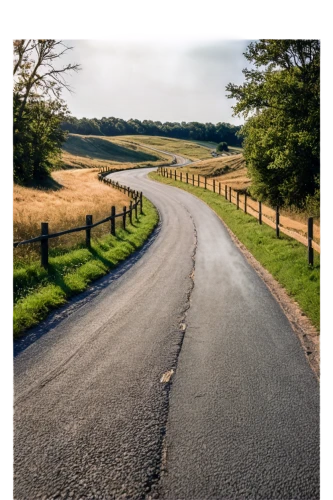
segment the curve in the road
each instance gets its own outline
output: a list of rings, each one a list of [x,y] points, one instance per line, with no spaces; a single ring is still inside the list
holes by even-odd
[[[114,179],[142,191],[160,211],[161,229],[155,240],[140,259],[118,279],[112,282],[17,356],[15,362],[15,499],[71,497],[78,498],[144,498],[153,495],[165,498],[210,498],[319,499],[319,396],[318,385],[289,323],[269,291],[232,242],[221,221],[207,205],[188,193],[146,179],[147,169],[113,173]],[[172,369],[176,371],[171,388],[160,382],[162,374]]]
[[[171,156],[176,163],[172,166],[182,167],[189,164],[193,163],[193,161],[187,158],[177,154],[155,148],[149,145],[141,143],[139,143],[142,147],[158,152]]]

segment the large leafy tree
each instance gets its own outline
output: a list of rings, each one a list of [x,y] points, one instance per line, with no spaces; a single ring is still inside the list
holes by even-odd
[[[68,64],[64,66],[59,66],[59,60],[64,53],[71,49],[61,41],[51,40],[14,40],[14,84],[13,109],[14,129],[13,133],[14,151],[14,181],[25,183],[34,180],[39,181],[48,174],[53,161],[59,156],[61,146],[66,136],[60,127],[61,122],[69,115],[66,105],[61,96],[63,88],[71,90],[65,79],[68,73],[80,69],[78,64]]]
[[[265,39],[250,44],[244,54],[247,60],[252,63],[253,69],[244,69],[245,83],[239,86],[230,83],[227,88],[229,98],[236,98],[237,104],[233,107],[235,115],[242,115],[247,119],[242,131],[244,138],[244,152],[252,182],[251,192],[260,199],[267,200],[273,204],[303,206],[308,198],[319,193],[320,142],[320,40],[279,40]]]

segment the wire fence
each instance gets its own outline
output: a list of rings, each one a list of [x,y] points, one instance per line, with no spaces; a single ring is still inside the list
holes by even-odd
[[[260,224],[264,223],[275,230],[278,239],[280,236],[280,232],[285,234],[305,245],[308,249],[308,261],[309,265],[313,265],[314,255],[314,250],[320,253],[320,228],[314,224],[314,217],[309,217],[306,224],[293,220],[280,214],[280,207],[271,208],[259,201],[254,200],[246,193],[240,193],[224,183],[199,174],[196,175],[185,172],[159,167],[156,172],[161,176],[196,186],[213,192],[223,197],[228,201],[236,205],[237,208],[256,218]]]

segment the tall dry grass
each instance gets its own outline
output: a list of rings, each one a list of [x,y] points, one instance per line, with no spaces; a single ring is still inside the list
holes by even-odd
[[[55,189],[46,190],[30,188],[14,185],[13,207],[14,241],[29,239],[39,235],[41,222],[49,222],[49,233],[56,232],[84,225],[86,214],[93,215],[93,222],[110,216],[111,206],[115,204],[117,212],[121,211],[123,206],[129,206],[129,197],[118,190],[98,181],[97,176],[98,169],[85,169],[80,170],[57,171],[51,175],[58,185]],[[50,248],[65,248],[84,241],[85,233],[80,232],[49,240]],[[39,251],[39,243],[18,247],[14,252],[14,258],[35,258]],[[97,237],[110,231],[109,223],[105,223],[92,230],[92,235]]]
[[[199,174],[204,176],[215,177],[223,175],[229,175],[229,172],[234,174],[241,170],[244,176],[244,168],[246,167],[245,160],[242,154],[238,154],[236,155],[226,156],[199,161],[184,167],[184,171],[187,171],[192,174],[193,173]]]

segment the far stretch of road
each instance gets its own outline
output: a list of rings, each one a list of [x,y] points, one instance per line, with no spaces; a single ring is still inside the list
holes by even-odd
[[[156,206],[160,214],[160,225],[145,249],[68,306],[31,333],[26,342],[16,346],[15,371],[15,499],[64,498],[86,499],[149,498],[178,499],[319,499],[319,396],[318,383],[307,362],[298,340],[275,299],[232,241],[222,222],[208,206],[189,193],[147,179],[150,169],[112,173],[112,178],[143,192]],[[171,385],[160,382],[162,375],[172,369]]]
[[[171,152],[166,151],[154,148],[154,147],[146,145],[147,144],[140,143],[140,145],[146,149],[148,149],[165,154],[172,157],[175,163],[173,166],[182,167],[191,163],[194,163],[189,159]]]

